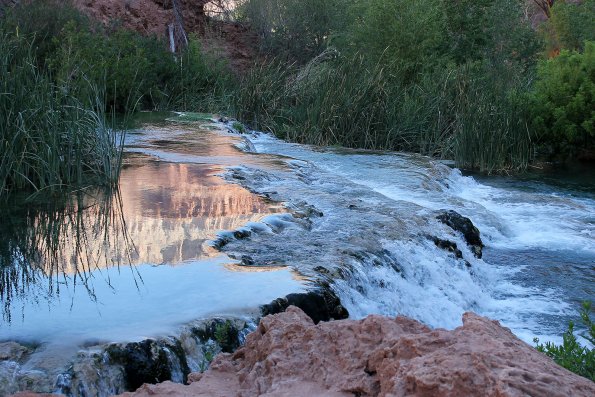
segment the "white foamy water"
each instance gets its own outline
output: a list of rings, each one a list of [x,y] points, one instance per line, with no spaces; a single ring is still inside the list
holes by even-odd
[[[535,336],[556,340],[568,316],[574,315],[580,300],[592,298],[595,269],[595,202],[592,197],[571,194],[554,189],[525,189],[517,184],[509,186],[492,186],[463,175],[457,170],[423,156],[338,149],[323,150],[308,146],[286,143],[264,134],[254,134],[249,139],[255,152],[287,157],[290,170],[262,172],[248,167],[237,167],[229,178],[239,175],[239,182],[258,192],[265,193],[299,211],[312,206],[325,214],[297,232],[295,227],[279,231],[272,238],[266,234],[251,241],[233,244],[227,249],[248,252],[257,260],[273,262],[272,251],[286,263],[315,278],[323,271],[354,318],[372,313],[409,315],[435,327],[453,328],[460,324],[463,312],[470,310],[500,320],[529,343]],[[485,247],[484,259],[474,258],[462,237],[436,220],[436,214],[445,209],[454,210],[470,218],[480,231]],[[428,235],[455,242],[464,255],[462,260],[436,247]],[[541,263],[544,256],[548,257],[548,265]]]

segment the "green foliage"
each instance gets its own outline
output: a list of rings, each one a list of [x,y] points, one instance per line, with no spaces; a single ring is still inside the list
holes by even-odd
[[[222,111],[227,107],[229,91],[235,83],[235,79],[224,60],[202,50],[198,38],[191,34],[188,48],[182,55],[176,67],[176,75],[166,88],[169,93],[167,108],[179,110],[198,110],[210,112]]]
[[[36,0],[15,8],[4,21],[5,31],[18,32],[32,38],[39,64],[45,68],[52,78],[54,83],[68,89],[70,94],[82,100],[89,97],[89,86],[102,86],[106,88],[107,108],[120,112],[142,109],[206,110],[211,111],[220,110],[226,93],[233,82],[233,78],[226,64],[220,59],[203,52],[196,37],[191,37],[187,51],[177,57],[169,53],[165,41],[152,37],[144,37],[134,32],[119,28],[107,31],[102,27],[91,23],[67,2],[52,0]]]
[[[263,63],[255,66],[247,72],[240,82],[231,99],[231,106],[234,117],[244,122],[257,129],[273,131],[279,121],[274,124],[273,119],[279,119],[281,116],[276,112],[282,108],[286,80],[291,74],[291,68],[286,66],[282,63],[275,61],[268,63]]]
[[[533,136],[527,125],[526,108],[523,95],[528,85],[528,78],[519,70],[523,65],[483,62],[464,65],[458,68],[453,82],[455,93],[452,97],[454,102],[453,143],[454,158],[459,166],[476,169],[489,173],[497,171],[523,170],[531,161]]]
[[[563,335],[563,341],[561,345],[556,345],[550,342],[541,345],[538,338],[533,338],[536,345],[536,349],[550,357],[558,364],[567,369],[590,380],[595,381],[595,349],[592,348],[595,343],[595,323],[590,319],[591,309],[591,302],[584,302],[580,311],[580,315],[583,325],[587,328],[587,332],[582,335],[591,345],[591,347],[581,345],[577,339],[574,330],[574,322],[570,321],[567,329]]]
[[[235,121],[234,121],[232,125],[232,128],[236,131],[240,133],[245,133],[246,131],[246,129],[242,123]]]
[[[68,87],[56,87],[48,74],[41,69],[30,41],[25,37],[1,32],[0,28],[0,117],[3,121],[0,126],[0,197],[21,189],[38,191],[45,190],[59,190],[69,186],[92,183],[111,184],[116,180],[120,165],[120,155],[119,142],[115,133],[106,123],[102,97],[104,93],[96,86],[90,85],[88,91],[90,95],[83,101],[69,94]],[[83,104],[94,104],[89,108]]]
[[[214,336],[219,345],[225,345],[232,336],[231,333],[234,330],[233,325],[230,320],[226,320],[222,323],[218,323],[215,327]]]
[[[535,85],[530,97],[533,124],[535,129],[541,132],[541,142],[554,148],[557,153],[573,154],[580,149],[595,148],[595,42],[586,42],[584,53],[563,50],[558,57],[541,62],[539,66]]]
[[[51,55],[48,62],[58,83],[72,88],[74,96],[85,97],[88,81],[107,86],[108,107],[121,111],[133,110],[139,100],[141,107],[151,108],[164,96],[163,89],[165,82],[174,78],[176,71],[175,62],[160,42],[152,38],[146,38],[125,30],[118,30],[109,35],[99,34],[83,29],[78,29],[73,23],[68,23],[53,41],[60,44],[55,53]]]
[[[520,95],[528,86],[529,71],[539,48],[536,36],[522,16],[519,1],[425,0],[416,1],[342,0],[325,5],[335,14],[333,22],[324,24],[326,49],[306,45],[273,26],[258,24],[263,34],[272,36],[278,42],[274,48],[301,47],[300,56],[291,58],[300,66],[286,66],[278,62],[255,69],[243,80],[234,104],[235,116],[257,128],[267,129],[286,139],[315,144],[412,151],[442,157],[455,158],[460,166],[478,168],[487,172],[524,168],[530,160],[532,139],[526,124],[526,113]],[[266,3],[268,12],[272,4],[283,7],[284,23],[293,26],[292,18],[303,19],[303,3],[294,1],[250,0],[243,6],[255,14]],[[279,49],[276,53],[284,60],[288,52]],[[309,6],[313,13],[330,11]]]
[[[363,52],[371,64],[379,63],[385,68],[389,68],[391,73],[398,73],[403,81],[408,82],[414,80],[423,73],[443,63],[442,47],[444,30],[444,23],[443,14],[440,8],[440,0],[398,1],[372,0],[368,1],[353,1],[350,7],[350,13],[352,21],[347,30],[347,46],[339,49],[351,53]]]
[[[551,16],[547,24],[543,27],[550,50],[554,51],[564,49],[582,51],[586,41],[595,41],[595,30],[593,24],[595,17],[595,0],[584,0],[579,3],[560,1],[556,1],[551,9]]]
[[[2,23],[4,26],[5,31],[13,33],[19,36],[29,37],[31,41],[31,45],[35,52],[37,61],[41,63],[39,66],[44,66],[43,63],[58,50],[60,43],[53,38],[58,37],[66,25],[70,24],[77,29],[92,29],[91,22],[73,6],[71,0],[35,0],[33,1],[21,1],[14,8],[10,9]]]
[[[250,0],[241,3],[239,7],[239,19],[248,23],[254,28],[261,38],[262,47],[265,51],[274,53],[278,56],[282,55],[303,63],[320,53],[325,48],[335,23],[341,20],[339,17],[347,0],[299,0]]]

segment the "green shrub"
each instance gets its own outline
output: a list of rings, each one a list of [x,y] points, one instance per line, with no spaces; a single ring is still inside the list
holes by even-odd
[[[228,67],[221,59],[202,52],[196,37],[191,37],[188,49],[176,57],[169,52],[165,42],[155,37],[146,37],[134,32],[119,28],[108,30],[90,22],[68,2],[53,0],[32,0],[14,9],[4,22],[4,30],[32,38],[38,62],[50,75],[54,83],[68,90],[69,94],[82,100],[90,97],[89,86],[105,86],[108,109],[123,112],[139,109],[207,110],[212,111],[221,110],[225,96],[233,79]]]
[[[347,0],[299,0],[249,0],[241,3],[239,7],[239,19],[250,24],[261,38],[262,49],[267,52],[271,52],[278,56],[288,57],[301,63],[305,63],[325,49],[330,35],[335,24],[341,21],[340,15]]]
[[[165,89],[167,84],[176,79],[176,64],[172,56],[167,51],[163,43],[154,38],[143,37],[133,32],[119,29],[109,34],[97,33],[82,29],[69,22],[53,40],[59,44],[59,48],[50,58],[49,64],[56,80],[74,90],[73,95],[85,98],[88,81],[106,86],[108,103],[108,107],[121,111],[133,110],[137,104],[142,108],[152,109],[167,96]]]
[[[291,57],[300,67],[273,66],[258,68],[242,82],[235,105],[236,117],[258,128],[269,129],[285,139],[316,144],[413,151],[434,156],[454,158],[460,166],[480,169],[487,172],[524,168],[528,164],[532,150],[532,137],[527,128],[525,105],[520,99],[528,86],[528,76],[539,49],[539,42],[527,22],[523,19],[518,1],[426,0],[417,1],[349,0],[335,1],[318,8],[308,5],[314,14],[332,12],[335,17],[331,23],[323,22],[325,49],[298,40],[282,29],[289,26],[305,29],[318,18],[304,12],[305,3],[286,0],[248,0],[244,7],[254,14],[271,12],[284,15],[276,20],[283,28],[268,24],[276,18],[262,17],[263,36],[276,42],[270,49],[282,58],[297,51],[302,55]]]
[[[440,64],[444,64],[442,47],[444,30],[444,24],[443,13],[440,7],[440,0],[427,0],[413,1],[399,0],[395,1],[371,0],[366,2],[354,1],[349,8],[352,22],[347,29],[347,35],[346,46],[339,49],[344,52],[364,54],[371,65],[380,64],[394,74],[398,74],[401,80],[407,83],[416,80],[424,73]]]
[[[225,60],[202,50],[198,38],[191,34],[188,48],[182,55],[176,66],[176,73],[164,89],[168,94],[169,103],[165,106],[170,109],[189,111],[216,112],[227,110],[229,101],[229,92],[236,83],[235,78]]]
[[[577,339],[574,330],[574,322],[570,321],[567,329],[562,336],[564,340],[560,346],[550,342],[541,345],[538,338],[534,338],[536,349],[550,357],[558,364],[567,369],[592,381],[595,381],[595,349],[592,348],[595,343],[595,323],[590,319],[591,309],[591,302],[585,302],[580,312],[581,321],[588,331],[582,335],[591,345],[591,347],[581,345]]]
[[[96,30],[88,18],[78,11],[72,4],[72,0],[23,0],[10,10],[2,22],[5,31],[30,38],[32,48],[34,49],[39,66],[44,66],[46,61],[58,51],[60,44],[55,38],[59,37],[67,24],[74,26],[78,30]]]
[[[595,42],[587,42],[583,53],[573,51],[563,50],[558,57],[541,62],[538,68],[537,78],[530,99],[534,129],[539,132],[542,144],[550,146],[554,152],[568,155],[576,153],[580,149],[595,148]]]
[[[595,19],[595,0],[584,0],[578,3],[562,1],[556,1],[551,9],[551,16],[549,20],[542,28],[546,37],[550,51],[555,52],[562,49],[583,51],[585,41],[595,41],[595,30],[592,23]]]

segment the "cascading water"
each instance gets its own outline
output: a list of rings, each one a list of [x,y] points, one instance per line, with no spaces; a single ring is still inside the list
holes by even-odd
[[[289,170],[266,171],[236,166],[227,176],[251,190],[286,203],[293,211],[324,214],[308,217],[309,223],[299,216],[290,226],[285,218],[273,232],[254,233],[250,240],[235,241],[224,248],[232,255],[248,255],[252,262],[264,265],[281,261],[314,279],[330,283],[354,318],[372,313],[391,315],[402,314],[418,319],[432,326],[451,328],[459,325],[463,311],[472,311],[500,320],[528,343],[536,336],[551,340],[561,333],[566,319],[574,315],[580,301],[592,299],[595,256],[595,200],[593,195],[566,191],[542,185],[533,189],[526,184],[498,187],[479,182],[444,164],[421,156],[339,149],[326,150],[283,142],[264,134],[252,134],[244,148],[251,148],[258,153],[288,156]],[[479,229],[486,248],[483,259],[476,258],[461,235],[435,219],[446,210],[454,210],[471,220]],[[437,246],[435,238],[456,244],[461,256]],[[560,272],[555,272],[541,261],[548,258]]]
[[[230,134],[230,125],[209,121],[209,128],[176,124],[144,127],[127,135],[127,167],[121,176],[121,223],[117,233],[100,233],[120,242],[124,230],[136,247],[129,257],[131,268],[107,266],[86,270],[83,287],[59,283],[60,295],[44,296],[44,268],[38,268],[27,295],[16,290],[11,303],[22,310],[22,320],[0,326],[0,339],[24,342],[3,344],[12,359],[0,361],[0,393],[33,388],[39,391],[55,391],[74,396],[109,396],[135,387],[146,378],[183,381],[188,372],[204,370],[215,353],[236,348],[253,327],[258,305],[310,285],[332,289],[355,319],[374,313],[411,316],[433,327],[454,328],[460,324],[462,313],[469,310],[500,320],[528,343],[535,335],[546,340],[556,339],[580,301],[593,298],[595,251],[595,196],[594,192],[508,178],[472,178],[438,161],[415,155],[313,147],[287,143],[262,133]],[[461,223],[468,217],[480,231],[484,247],[468,245],[469,239],[446,222],[444,216],[458,216]],[[64,280],[75,274],[68,239],[59,240],[62,250],[54,259],[64,260]],[[88,234],[90,253],[106,245]],[[32,243],[36,249],[44,240],[13,239],[16,244]],[[122,249],[103,256],[107,263],[123,255]],[[95,232],[103,228],[83,222],[79,227]],[[193,321],[222,314],[231,319]],[[33,219],[31,228],[48,220],[47,216]],[[21,254],[8,259],[23,259]]]

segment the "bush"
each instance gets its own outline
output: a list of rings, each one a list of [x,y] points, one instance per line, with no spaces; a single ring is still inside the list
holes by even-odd
[[[278,66],[258,69],[244,81],[236,102],[237,117],[257,127],[269,129],[286,139],[315,144],[412,151],[442,157],[455,158],[459,166],[477,168],[487,172],[525,168],[530,158],[532,140],[526,124],[526,113],[520,95],[528,86],[528,74],[538,50],[538,42],[526,21],[522,20],[519,4],[516,0],[506,0],[501,2],[461,0],[379,1],[342,0],[330,2],[343,11],[333,10],[336,16],[332,24],[325,24],[327,48],[306,62],[297,57],[299,68]],[[244,6],[256,13],[264,4],[282,6],[285,23],[293,27],[292,17],[302,21],[304,3],[292,1],[250,0]],[[285,45],[302,47],[302,56],[312,54],[311,47],[269,25],[263,34],[271,35],[282,49]],[[322,12],[311,6],[313,13]],[[326,59],[332,53],[334,59]]]
[[[540,134],[542,144],[550,147],[553,152],[571,155],[582,149],[595,149],[595,42],[587,42],[583,53],[573,51],[563,50],[558,57],[544,61],[540,63],[534,88],[530,96],[533,126]]]
[[[584,51],[584,45],[586,41],[595,41],[595,31],[593,28],[593,22],[595,19],[595,0],[584,0],[579,3],[573,3],[562,1],[556,1],[551,10],[551,16],[549,20],[542,28],[548,42],[550,53],[556,53],[563,49],[580,51]]]
[[[442,46],[443,42],[444,24],[443,15],[440,5],[440,0],[431,0],[409,1],[401,0],[395,1],[372,0],[365,2],[354,1],[349,10],[352,22],[347,29],[347,46],[340,48],[341,51],[351,53],[365,53],[368,61],[373,65],[379,63],[393,74],[398,74],[401,80],[405,82],[415,81],[424,73],[440,64],[444,64]]]
[[[592,346],[595,345],[595,323],[590,319],[591,309],[591,302],[585,302],[580,312],[581,321],[588,331],[582,335],[591,345],[591,348],[586,346],[582,346],[577,339],[574,332],[574,322],[570,321],[567,329],[563,335],[563,341],[561,345],[556,345],[550,342],[541,345],[538,338],[533,338],[536,345],[536,349],[551,358],[558,364],[567,369],[592,381],[595,381],[595,350]]]
[[[164,107],[171,109],[187,111],[219,112],[225,110],[229,107],[229,94],[236,82],[235,77],[231,72],[226,61],[202,50],[198,38],[191,34],[188,47],[176,65],[176,73],[164,89],[168,94],[168,103]]]
[[[341,21],[340,15],[347,0],[299,0],[249,0],[241,3],[238,12],[240,20],[250,24],[260,37],[263,51],[275,54],[277,57],[284,56],[303,64],[324,50],[328,42],[329,37],[335,24]]]
[[[10,10],[2,22],[5,31],[18,35],[23,35],[30,38],[32,48],[36,54],[36,60],[41,64],[37,66],[43,67],[48,59],[57,52],[61,44],[57,40],[66,25],[70,24],[78,30],[96,30],[88,18],[78,11],[72,4],[72,0],[23,0]]]

